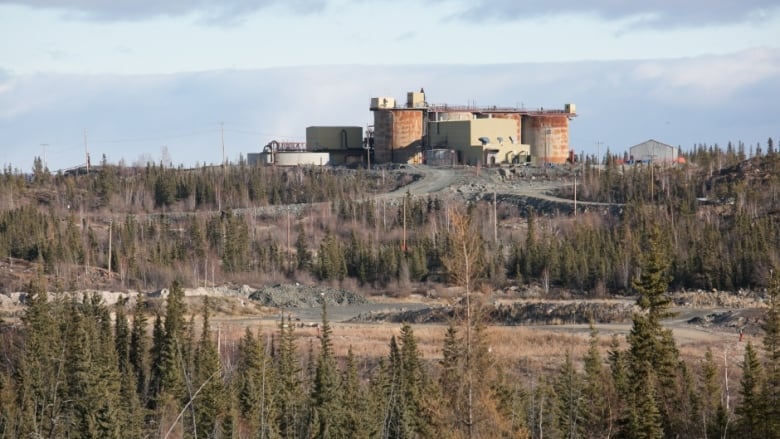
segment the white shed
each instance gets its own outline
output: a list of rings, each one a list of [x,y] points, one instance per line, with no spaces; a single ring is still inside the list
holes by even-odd
[[[646,141],[629,148],[630,159],[635,162],[670,163],[677,162],[678,158],[678,148],[652,139]]]

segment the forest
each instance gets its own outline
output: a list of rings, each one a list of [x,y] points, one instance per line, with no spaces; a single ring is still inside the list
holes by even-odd
[[[52,175],[38,158],[29,174],[6,169],[0,179],[0,259],[34,263],[38,273],[24,284],[4,278],[2,292],[26,291],[24,315],[0,324],[0,437],[236,437],[551,438],[780,437],[780,280],[777,275],[780,246],[777,193],[780,183],[780,159],[770,138],[765,147],[697,145],[679,166],[624,166],[611,153],[598,167],[592,157],[571,169],[579,180],[578,199],[619,205],[616,215],[595,208],[567,215],[481,201],[467,203],[434,195],[390,201],[375,196],[402,186],[412,177],[388,177],[384,172],[311,168],[254,168],[242,162],[226,167],[173,168],[151,163],[141,169],[103,163],[86,174]],[[440,358],[423,358],[412,327],[405,323],[387,342],[387,353],[377,359],[336,355],[327,309],[323,307],[318,344],[301,345],[293,323],[281,317],[274,331],[247,331],[233,349],[225,349],[213,336],[208,299],[196,310],[185,307],[182,287],[229,282],[276,282],[284,279],[342,285],[372,294],[408,295],[417,285],[438,283],[461,286],[465,294],[454,303],[457,318],[444,327]],[[599,348],[600,333],[593,329],[587,355],[534,371],[491,354],[491,331],[480,318],[484,290],[522,284],[542,285],[545,291],[566,290],[581,300],[621,294],[638,298],[629,335],[612,339],[608,351]],[[767,304],[759,343],[746,342],[736,383],[711,349],[698,359],[682,355],[670,330],[661,323],[670,313],[670,290],[756,290]],[[96,277],[115,288],[142,291],[171,287],[164,308],[149,307],[144,298],[110,307],[93,295],[67,293],[95,286]]]

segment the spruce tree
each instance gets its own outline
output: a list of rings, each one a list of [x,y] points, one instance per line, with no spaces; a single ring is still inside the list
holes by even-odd
[[[314,427],[314,437],[319,439],[343,437],[344,412],[341,403],[340,379],[332,345],[332,330],[328,320],[326,298],[322,297],[322,323],[320,333],[320,351],[317,359],[312,394],[312,403],[314,414],[318,422]]]
[[[581,406],[582,400],[581,393],[582,384],[579,376],[572,362],[570,352],[566,352],[563,365],[560,367],[557,378],[553,385],[557,402],[557,425],[564,437],[572,439],[581,437],[582,429],[582,415],[583,407]]]
[[[672,411],[680,406],[680,399],[685,396],[678,393],[676,380],[678,364],[680,364],[679,355],[671,330],[662,327],[661,319],[670,315],[668,310],[671,301],[667,293],[669,277],[668,272],[669,265],[658,228],[654,226],[645,238],[645,251],[640,276],[632,284],[638,296],[637,303],[641,311],[634,315],[632,328],[628,337],[629,347],[629,371],[630,381],[634,383],[633,393],[638,398],[637,402],[644,407],[641,411],[635,406],[635,413],[649,413],[647,409],[652,399],[665,429],[672,429]],[[655,389],[642,388],[648,383],[655,383]],[[653,424],[653,420],[648,418],[648,424]]]
[[[342,376],[343,390],[343,402],[344,416],[343,431],[344,437],[357,438],[366,438],[370,437],[369,415],[367,414],[368,406],[364,390],[361,385],[359,378],[356,360],[351,345],[348,350],[345,369]]]
[[[148,401],[148,382],[149,372],[148,368],[149,360],[149,342],[147,332],[147,319],[144,308],[145,304],[139,292],[133,312],[132,328],[130,338],[129,350],[128,354],[132,372],[135,378],[136,391],[142,404],[145,405]]]
[[[408,423],[414,434],[424,437],[431,436],[427,429],[431,422],[425,415],[429,408],[425,406],[424,396],[429,385],[425,371],[423,367],[413,330],[409,323],[404,323],[401,329],[401,348],[400,352],[401,366],[401,396]]]
[[[767,290],[767,302],[769,306],[762,328],[764,332],[763,344],[766,355],[766,380],[763,395],[764,403],[767,410],[766,415],[768,435],[773,438],[780,438],[780,276],[772,270],[770,275],[769,286]]]
[[[122,298],[117,303],[115,307],[115,324],[114,329],[115,345],[118,361],[118,369],[123,373],[130,368],[129,350],[130,340],[130,331],[127,320],[126,311],[127,298]]]
[[[412,428],[407,418],[408,413],[404,405],[402,382],[402,362],[400,350],[395,335],[392,335],[390,343],[390,352],[386,372],[387,376],[386,381],[386,386],[383,390],[384,398],[385,399],[383,425],[381,437],[394,438],[405,438],[411,436]]]
[[[278,436],[278,429],[276,425],[276,395],[277,391],[276,372],[267,349],[271,344],[265,345],[247,328],[244,335],[239,344],[237,369],[238,381],[237,389],[238,395],[238,405],[241,415],[248,427],[249,431],[256,432],[258,437],[267,438]]]
[[[610,399],[614,397],[614,386],[607,375],[599,349],[598,332],[591,323],[590,328],[589,348],[584,359],[584,377],[582,391],[582,429],[584,437],[593,437],[604,432],[609,432],[613,429],[612,420],[613,416]]]
[[[278,407],[275,411],[278,418],[279,433],[282,438],[289,439],[301,437],[308,429],[305,403],[303,393],[301,375],[302,371],[298,349],[296,343],[294,327],[290,316],[285,320],[282,316],[279,322],[279,346],[277,350],[276,363],[278,374]]]
[[[64,425],[60,421],[64,415],[64,398],[61,390],[66,384],[62,373],[66,368],[65,347],[62,339],[56,310],[61,306],[61,302],[50,302],[43,282],[39,279],[28,284],[24,313],[22,323],[26,338],[15,369],[15,379],[18,383],[17,393],[20,410],[20,420],[17,431],[19,437],[62,437],[65,433]]]
[[[170,288],[166,303],[164,326],[164,333],[162,341],[161,358],[161,388],[163,392],[177,400],[183,400],[186,394],[185,389],[185,364],[184,349],[187,327],[184,316],[186,311],[183,299],[184,293],[179,282],[175,281]]]
[[[311,252],[308,247],[306,234],[302,222],[296,227],[297,235],[295,243],[296,255],[296,264],[297,270],[304,272],[311,270],[312,260]]]
[[[221,422],[226,416],[227,402],[225,396],[225,387],[222,380],[222,372],[219,354],[211,337],[210,318],[210,305],[207,295],[203,299],[202,330],[195,357],[195,370],[193,387],[198,391],[197,395],[193,395],[192,403],[195,414],[195,425],[198,437],[221,437]]]
[[[764,372],[756,351],[753,347],[751,342],[748,341],[741,366],[743,375],[740,381],[740,393],[742,401],[735,411],[738,418],[737,430],[740,437],[748,439],[765,437],[765,406],[762,393],[764,378]]]

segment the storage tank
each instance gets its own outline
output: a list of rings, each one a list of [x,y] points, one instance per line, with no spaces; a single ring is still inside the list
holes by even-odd
[[[418,163],[422,161],[422,146],[424,119],[424,109],[374,109],[374,157],[377,163],[385,163],[389,162],[400,163]]]
[[[569,134],[568,125],[569,119],[567,114],[556,115],[552,114],[545,114],[543,115],[528,115],[523,118],[522,127],[523,143],[531,145],[531,155],[534,161],[541,163],[565,163],[569,153]]]

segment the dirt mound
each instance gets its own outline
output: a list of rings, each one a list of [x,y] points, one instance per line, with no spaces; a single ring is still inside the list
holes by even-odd
[[[484,310],[484,321],[488,324],[511,326],[533,324],[548,324],[553,325],[574,323],[579,324],[585,324],[591,321],[595,323],[618,323],[630,320],[634,310],[634,305],[629,302],[536,301],[506,303],[487,306]],[[372,312],[360,314],[349,321],[353,322],[430,323],[445,323],[454,317],[455,307],[432,307],[418,310],[410,310],[398,312]]]
[[[728,328],[732,328],[736,331],[742,331],[748,334],[758,334],[762,332],[761,326],[766,311],[762,309],[743,309],[739,310],[732,310],[721,312],[716,312],[701,316],[694,317],[686,321],[688,324],[707,328],[711,327]]]
[[[283,285],[279,284],[273,286],[265,287],[250,294],[249,298],[265,306],[281,308],[297,308],[320,307],[324,301],[330,306],[355,305],[367,304],[369,302],[362,296],[353,292],[328,287],[314,286],[308,286],[297,284],[291,284]]]

